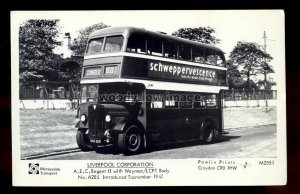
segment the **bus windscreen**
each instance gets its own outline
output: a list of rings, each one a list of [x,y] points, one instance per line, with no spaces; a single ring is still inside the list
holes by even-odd
[[[91,39],[88,44],[86,55],[93,55],[103,53],[119,52],[122,48],[123,42],[123,36],[119,35],[121,36],[116,36],[106,37],[106,39],[102,38],[104,37],[93,39]]]

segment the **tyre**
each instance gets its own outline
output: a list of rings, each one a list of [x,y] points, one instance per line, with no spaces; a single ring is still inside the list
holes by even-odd
[[[132,125],[123,133],[118,135],[118,147],[119,151],[125,154],[135,154],[140,152],[143,146],[143,136],[141,132],[137,126],[133,125]]]
[[[90,143],[89,138],[87,132],[89,130],[85,129],[78,129],[76,136],[76,140],[79,148],[83,151],[89,151],[93,149],[92,145]]]
[[[205,122],[203,126],[203,136],[202,141],[205,143],[210,144],[208,143],[213,143],[215,140],[215,130],[214,125],[210,122]]]

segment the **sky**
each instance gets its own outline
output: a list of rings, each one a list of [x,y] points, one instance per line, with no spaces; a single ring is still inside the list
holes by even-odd
[[[77,37],[79,29],[101,22],[111,26],[128,26],[141,27],[148,30],[165,32],[170,34],[180,28],[187,27],[200,27],[210,26],[216,30],[215,36],[222,41],[216,46],[223,50],[227,60],[230,53],[238,41],[254,42],[263,45],[263,39],[262,37],[265,30],[267,37],[267,52],[274,58],[270,64],[273,65],[275,72],[280,72],[284,70],[284,12],[279,10],[249,10],[203,11],[199,10],[179,11],[166,11],[34,11],[12,12],[12,24],[18,25],[28,19],[60,19],[62,37],[65,32],[69,32],[72,39]],[[278,80],[277,75],[273,73],[274,80]]]

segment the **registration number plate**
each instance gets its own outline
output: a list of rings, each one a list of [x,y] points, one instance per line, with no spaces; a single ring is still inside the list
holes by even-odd
[[[93,143],[101,143],[101,140],[97,140],[91,139],[90,142]]]

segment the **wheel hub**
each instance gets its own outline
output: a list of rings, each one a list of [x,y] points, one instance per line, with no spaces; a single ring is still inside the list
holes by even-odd
[[[138,142],[138,138],[136,134],[131,134],[129,137],[128,141],[131,146],[136,146]]]

